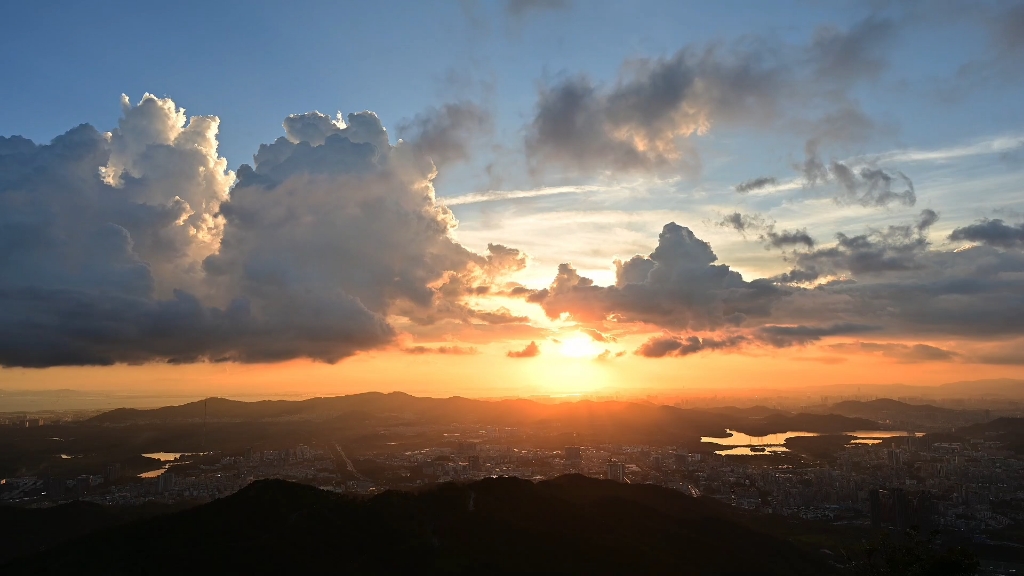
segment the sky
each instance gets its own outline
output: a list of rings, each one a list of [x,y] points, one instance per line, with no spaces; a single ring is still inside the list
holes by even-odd
[[[0,30],[0,388],[134,390],[210,394],[402,391],[430,395],[556,395],[895,383],[920,384],[1024,376],[1024,2],[614,2],[558,0],[467,0],[452,2],[181,2],[173,4],[36,2],[9,7]]]

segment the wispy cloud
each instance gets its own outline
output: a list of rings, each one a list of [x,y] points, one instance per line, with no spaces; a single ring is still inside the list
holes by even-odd
[[[848,167],[869,167],[884,163],[932,163],[939,164],[979,156],[1006,154],[1024,148],[1024,135],[1003,135],[975,141],[968,144],[932,149],[906,149],[854,156],[836,162]],[[808,185],[807,179],[802,177],[788,179],[762,178],[753,181],[765,181],[764,185],[748,187],[749,181],[736,186],[737,191],[750,196],[767,196],[802,189]]]
[[[579,194],[612,190],[612,187],[585,185],[575,186],[554,186],[523,190],[489,191],[470,193],[458,196],[438,198],[438,201],[448,206],[472,204],[487,202],[491,202],[565,194]]]
[[[895,162],[943,162],[968,157],[1006,153],[1024,146],[1024,135],[1016,135],[1014,136],[1001,136],[978,141],[970,144],[927,150],[915,149],[895,150],[876,155],[864,156],[856,159],[872,159]]]

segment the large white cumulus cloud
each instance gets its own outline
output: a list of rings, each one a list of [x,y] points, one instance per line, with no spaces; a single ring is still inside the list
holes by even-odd
[[[454,278],[467,285],[494,276],[489,259],[471,252],[450,239],[455,218],[434,200],[432,181],[436,173],[429,146],[415,141],[392,146],[378,118],[371,112],[349,115],[346,122],[313,112],[285,119],[285,136],[259,149],[252,167],[243,165],[236,176],[217,153],[217,117],[188,117],[170,100],[147,95],[134,107],[126,99],[119,127],[106,135],[84,124],[42,146],[20,137],[0,138],[0,366],[35,366],[213,360],[270,361],[301,357],[330,361],[392,342],[395,334],[386,317],[397,311],[413,311],[429,317],[472,313],[439,290]],[[442,139],[450,156],[459,136]]]
[[[463,271],[474,265],[482,266],[486,260],[457,244],[448,234],[456,222],[449,210],[434,202],[432,165],[406,153],[407,144],[390,147],[386,133],[374,113],[349,114],[348,122],[325,137],[320,145],[294,141],[296,134],[313,132],[307,124],[288,131],[292,140],[281,138],[259,150],[253,167],[243,166],[239,171],[239,181],[221,210],[227,222],[221,251],[205,260],[204,267],[210,278],[222,282],[225,294],[246,293],[269,306],[315,300],[327,306],[337,298],[355,297],[372,312],[386,315],[394,303],[409,303],[422,308],[432,308],[437,293],[432,285],[450,271]]]

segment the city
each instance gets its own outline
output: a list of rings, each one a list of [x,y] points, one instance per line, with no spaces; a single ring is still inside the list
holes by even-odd
[[[1024,0],[530,0],[50,1],[3,3],[0,33],[0,575],[357,574],[361,575],[1020,576],[1024,568]]]
[[[0,502],[25,506],[49,506],[75,499],[107,505],[128,506],[150,502],[198,504],[232,494],[255,481],[272,478],[303,483],[337,493],[368,496],[388,490],[415,490],[445,482],[467,483],[489,477],[509,476],[538,481],[573,473],[627,483],[663,486],[694,497],[709,497],[754,514],[770,514],[833,523],[902,530],[913,526],[964,532],[978,538],[999,538],[1000,531],[1024,527],[1024,455],[1017,444],[992,439],[1024,430],[1024,419],[1009,417],[944,429],[942,419],[977,420],[989,412],[933,408],[917,411],[917,426],[930,432],[870,430],[845,434],[813,434],[787,431],[759,437],[732,431],[728,438],[703,437],[697,447],[611,443],[550,446],[557,434],[543,428],[464,425],[466,424],[381,426],[361,431],[383,439],[383,450],[361,450],[349,456],[338,442],[324,441],[265,449],[249,446],[239,451],[141,454],[152,470],[131,473],[120,463],[107,463],[100,472],[69,478],[38,476],[4,478],[0,483]],[[400,449],[413,437],[419,449]],[[73,422],[48,430],[75,430]]]

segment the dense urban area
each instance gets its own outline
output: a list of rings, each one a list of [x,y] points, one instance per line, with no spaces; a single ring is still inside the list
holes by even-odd
[[[1024,458],[1021,407],[1012,401],[989,408],[941,407],[889,400],[829,402],[824,398],[816,416],[763,407],[703,409],[646,405],[641,410],[669,410],[684,416],[701,415],[746,425],[746,433],[725,425],[725,432],[677,442],[636,442],[629,423],[611,418],[610,433],[576,432],[562,425],[554,432],[550,420],[516,426],[458,422],[405,419],[352,425],[362,431],[330,437],[330,433],[287,434],[278,441],[264,434],[227,443],[216,439],[219,427],[244,425],[209,416],[204,402],[181,425],[197,434],[200,449],[193,451],[157,451],[103,461],[90,454],[55,452],[41,473],[10,475],[0,481],[0,503],[40,509],[75,500],[122,507],[156,503],[189,506],[225,497],[260,479],[284,479],[358,497],[396,489],[413,491],[446,482],[464,483],[489,477],[509,476],[537,481],[572,473],[624,483],[659,485],[696,498],[709,497],[750,513],[868,528],[942,530],[961,533],[977,542],[1020,546],[1013,542],[1024,525]],[[83,430],[140,433],[147,425],[144,411],[129,411],[124,422],[117,410],[85,419],[49,414],[57,422],[29,414],[5,420],[8,433],[27,434],[58,447]],[[807,430],[785,428],[786,419],[813,418]],[[90,460],[88,472],[67,476],[57,470],[74,470],[77,459]],[[290,423],[322,420],[292,415],[281,420]],[[615,426],[622,426],[621,442],[616,442]]]

